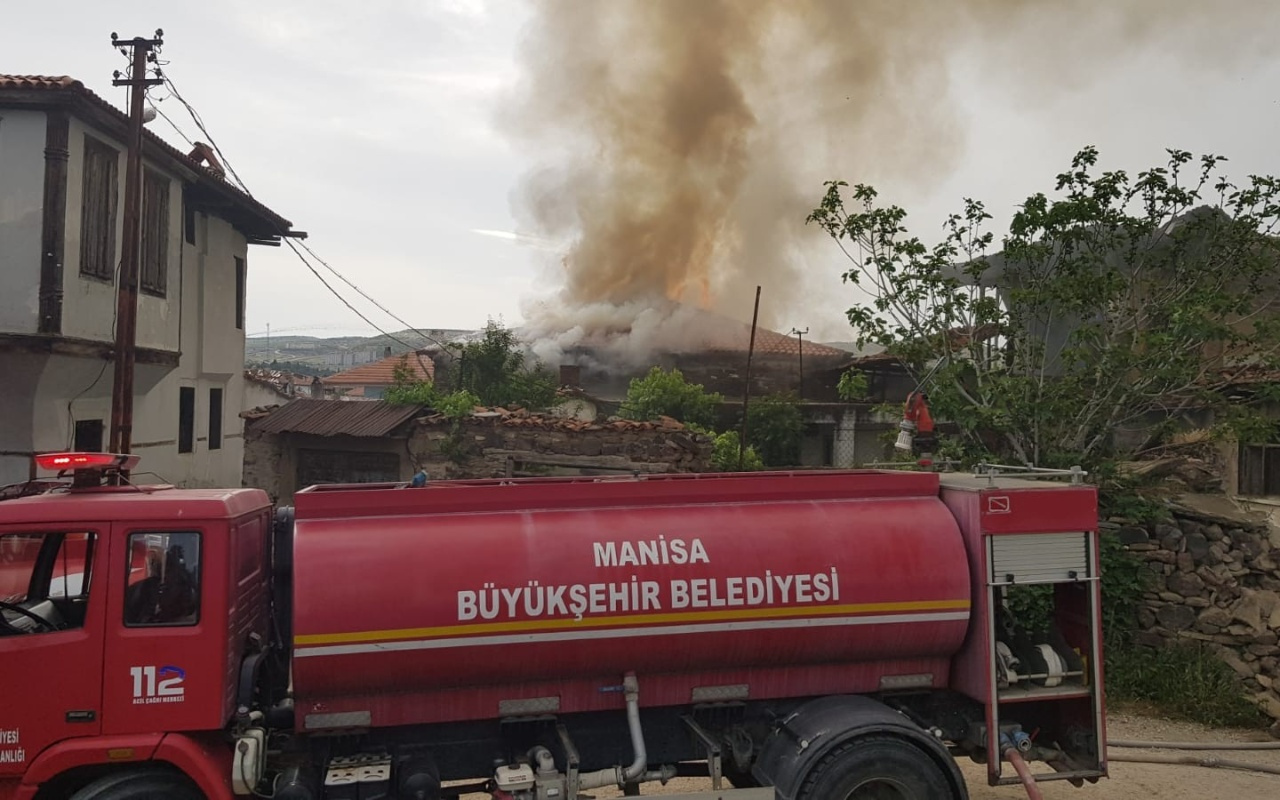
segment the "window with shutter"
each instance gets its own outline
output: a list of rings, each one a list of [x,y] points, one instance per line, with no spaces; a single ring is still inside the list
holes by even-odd
[[[118,180],[119,153],[111,147],[89,136],[84,137],[80,242],[80,274],[114,281],[116,262],[116,218],[119,189]]]
[[[140,274],[142,291],[163,297],[166,293],[168,257],[169,221],[169,180],[164,176],[149,170],[145,172],[142,217],[142,240]]]
[[[1280,496],[1280,445],[1260,444],[1239,444],[1238,476],[1238,494],[1248,496]]]

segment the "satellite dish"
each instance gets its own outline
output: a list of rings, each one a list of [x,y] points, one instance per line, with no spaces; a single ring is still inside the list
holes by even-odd
[[[157,110],[152,106],[148,106],[144,108],[142,119],[144,124],[154,121],[157,117]]]

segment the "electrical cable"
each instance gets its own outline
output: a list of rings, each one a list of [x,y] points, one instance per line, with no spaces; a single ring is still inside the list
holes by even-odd
[[[368,294],[321,258],[304,242],[299,242],[300,246],[304,249],[317,261],[350,287],[393,319],[405,326],[409,330],[441,348],[441,352],[453,358],[457,355],[449,351],[449,346],[428,335],[422,331],[411,325],[384,306]]]
[[[416,353],[416,348],[384,330],[369,319],[336,290],[314,267],[305,257],[292,240],[285,239],[286,243],[313,275],[339,300],[362,320],[384,336]]]
[[[450,351],[449,346],[439,341],[407,322],[371,296],[314,252],[305,242],[300,242],[302,248],[326,269],[394,320],[405,326],[409,330],[440,348],[441,352],[451,358],[457,358],[456,354]],[[229,175],[234,179],[239,189],[252,199],[253,195],[207,129],[197,111],[181,94],[167,73],[160,74],[173,97],[182,104],[202,134],[208,139],[211,146]],[[384,335],[411,350],[418,350],[401,340],[388,334],[357,311],[326,282],[321,279],[328,289],[363,320]],[[286,237],[282,237],[289,241],[290,247],[301,257],[293,243]],[[195,146],[180,130],[179,135]],[[173,122],[166,115],[165,120],[177,129]],[[313,274],[319,274],[312,268]]]

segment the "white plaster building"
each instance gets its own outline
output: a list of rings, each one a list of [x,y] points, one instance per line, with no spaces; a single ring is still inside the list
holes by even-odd
[[[33,453],[70,449],[105,450],[110,430],[116,288],[123,225],[127,116],[73,79],[0,75],[0,486],[29,479]],[[147,132],[144,149],[144,185],[132,450],[143,458],[135,480],[197,486],[239,486],[242,480],[245,294],[248,244],[279,241],[292,224],[227,183],[206,150],[186,155]]]

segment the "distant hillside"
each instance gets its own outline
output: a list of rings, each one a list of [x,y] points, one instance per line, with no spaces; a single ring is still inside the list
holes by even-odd
[[[479,335],[479,331],[451,329],[423,329],[421,334],[410,331],[395,332],[390,337],[381,335],[370,337],[347,336],[330,338],[292,335],[250,337],[245,339],[245,361],[252,365],[266,365],[275,362],[282,367],[288,361],[294,371],[311,373],[323,370],[327,374],[383,358],[389,346],[393,355],[442,343],[464,342]]]

